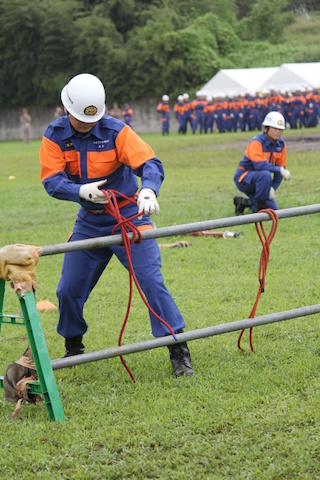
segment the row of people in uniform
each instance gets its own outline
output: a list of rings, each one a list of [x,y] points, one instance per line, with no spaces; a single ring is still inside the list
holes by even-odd
[[[318,125],[320,114],[320,89],[301,89],[291,92],[287,90],[280,94],[272,89],[267,93],[262,93],[253,96],[249,94],[234,96],[230,94],[227,96],[219,95],[214,98],[201,91],[197,91],[195,100],[191,101],[187,93],[178,96],[174,108],[174,113],[179,125],[178,134],[186,134],[189,125],[192,133],[212,133],[217,130],[219,133],[239,131],[250,131],[261,130],[263,120],[269,111],[278,111],[285,117],[287,127],[291,128],[314,127]],[[161,114],[162,130],[163,135],[169,134],[170,128],[170,112],[169,97],[166,93],[157,107],[157,111]]]

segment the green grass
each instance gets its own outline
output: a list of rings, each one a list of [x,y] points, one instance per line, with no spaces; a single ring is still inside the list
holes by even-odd
[[[11,420],[14,405],[6,402],[0,392],[2,429],[0,469],[2,478],[72,479],[244,479],[320,479],[319,421],[320,355],[319,315],[306,317],[256,328],[252,331],[255,354],[250,354],[247,331],[241,341],[247,352],[241,353],[237,348],[238,332],[198,340],[189,343],[196,374],[189,378],[174,379],[166,347],[125,357],[137,381],[133,384],[118,358],[55,371],[55,376],[66,418],[66,422],[50,422],[44,405],[23,405],[18,421]],[[258,292],[258,270],[261,247],[254,225],[245,225],[233,230],[242,230],[244,235],[238,238],[176,237],[159,239],[159,244],[184,238],[192,244],[189,249],[162,249],[163,275],[186,320],[188,331],[248,318]],[[180,137],[174,133],[164,138],[159,134],[143,135],[164,163],[166,176],[159,198],[161,212],[155,220],[158,227],[234,216],[233,197],[237,192],[233,182],[233,173],[243,153],[231,143],[251,138],[250,133]],[[18,142],[2,142],[0,151],[1,245],[20,243],[43,245],[65,242],[72,229],[78,206],[51,199],[41,186],[38,156],[40,141],[33,141],[29,146]],[[281,220],[271,248],[265,288],[257,309],[257,316],[319,303],[319,214]],[[114,258],[84,307],[89,329],[84,340],[88,352],[116,345],[126,311],[129,285],[127,273]],[[291,152],[288,148],[288,167],[292,175],[290,182],[283,182],[276,196],[281,209],[319,202],[319,153]],[[55,291],[60,275],[62,255],[40,258],[37,268],[38,288],[37,299],[47,299],[56,303]],[[0,374],[4,374],[6,365],[19,358],[27,345],[27,336],[23,327],[2,326],[0,340]],[[135,291],[131,313],[122,343],[130,343],[152,338],[146,308]],[[56,334],[57,311],[39,312],[51,360],[64,354],[63,339]],[[14,313],[19,309],[18,300],[8,285],[6,290],[4,313]],[[284,137],[301,133],[286,131]],[[228,144],[225,150],[220,148],[222,143]]]

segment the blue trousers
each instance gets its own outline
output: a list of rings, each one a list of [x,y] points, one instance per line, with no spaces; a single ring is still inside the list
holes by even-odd
[[[66,253],[64,257],[61,277],[57,289],[57,295],[59,302],[59,320],[56,331],[65,338],[70,338],[83,334],[87,331],[88,325],[83,316],[84,305],[94,287],[107,266],[114,253],[127,270],[128,264],[124,246],[115,245],[109,247],[71,252]],[[166,287],[160,270],[161,264],[160,250],[155,239],[145,240],[138,244],[131,244],[131,255],[134,271],[141,288],[148,302],[155,312],[170,325],[175,332],[185,327],[185,323],[181,314],[171,295]],[[97,215],[80,209],[70,242],[108,235],[115,225],[114,219],[109,215]],[[152,331],[155,337],[163,336],[171,332],[159,320],[149,313]],[[127,218],[137,212],[137,207],[132,204],[122,209],[121,213]],[[134,220],[135,225],[141,225],[150,223],[149,217],[144,216],[142,220]],[[108,299],[108,292],[103,295]],[[129,291],[129,276],[128,278],[128,293]],[[112,297],[107,300],[112,302]]]
[[[185,117],[185,132],[187,132],[188,126],[188,122],[190,125],[191,130],[193,130],[193,125],[191,117],[189,113],[187,113]]]
[[[166,114],[161,118],[162,126],[162,134],[169,134],[170,126],[170,114]]]
[[[270,199],[269,196],[272,180],[270,172],[266,170],[256,171],[258,170],[251,171],[245,176],[240,183],[238,180],[244,172],[242,169],[237,169],[234,176],[234,180],[238,190],[244,193],[248,196],[251,201],[252,205],[252,211],[256,213],[256,201],[265,201],[267,208],[270,208],[274,210],[278,210],[279,209],[275,199]]]
[[[199,124],[199,131],[201,134],[204,130],[204,114],[203,110],[198,110],[194,112],[194,117],[192,124],[193,132],[196,132]]]

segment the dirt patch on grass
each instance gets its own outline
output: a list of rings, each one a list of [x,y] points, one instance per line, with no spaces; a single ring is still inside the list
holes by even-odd
[[[285,139],[287,146],[288,151],[300,150],[301,151],[320,151],[320,134],[310,134],[308,135],[290,136]]]

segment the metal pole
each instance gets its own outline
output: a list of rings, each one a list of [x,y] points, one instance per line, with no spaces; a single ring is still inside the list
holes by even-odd
[[[299,308],[258,317],[210,327],[183,333],[176,335],[177,340],[175,341],[172,336],[161,337],[154,339],[121,346],[118,346],[103,350],[83,354],[54,360],[51,361],[52,370],[56,370],[118,356],[125,355],[170,345],[183,342],[227,333],[249,328],[282,321],[318,313],[320,313],[320,304]]]
[[[172,236],[191,233],[196,231],[211,230],[217,228],[222,228],[260,222],[270,220],[269,213],[257,213],[246,215],[205,221],[153,229],[141,232],[142,240]],[[49,245],[41,247],[42,252],[40,256],[45,256],[86,249],[102,248],[112,245],[117,245],[122,243],[122,235],[118,234],[105,237],[100,237],[72,242]],[[278,218],[281,219],[317,213],[320,213],[320,204],[313,204],[313,205],[283,209],[277,211]],[[129,234],[131,240],[134,234]]]

